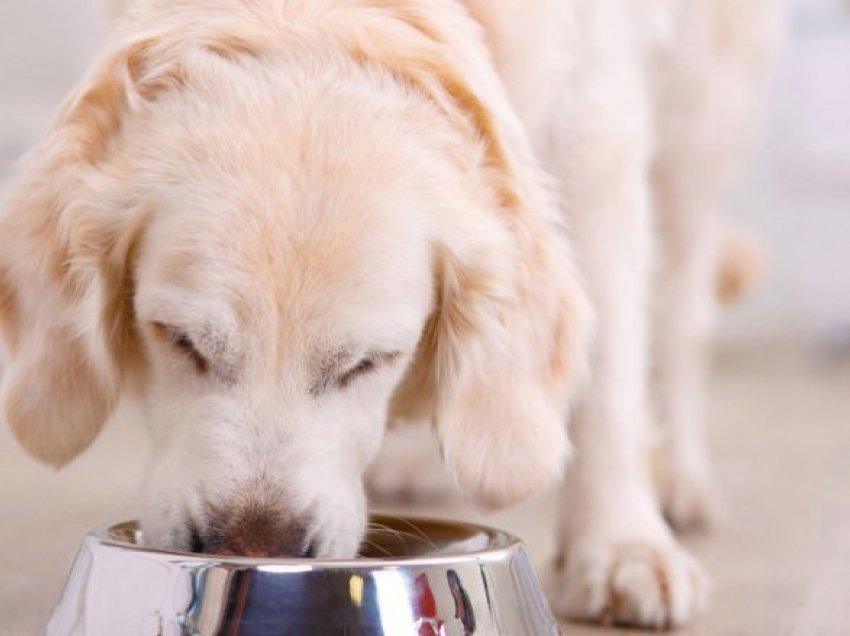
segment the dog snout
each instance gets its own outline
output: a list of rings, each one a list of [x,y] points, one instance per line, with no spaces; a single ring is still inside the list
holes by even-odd
[[[192,551],[222,556],[268,557],[284,558],[307,558],[315,556],[306,524],[272,509],[249,508],[228,512],[227,508],[218,507],[206,515],[206,524],[190,525],[190,542]]]

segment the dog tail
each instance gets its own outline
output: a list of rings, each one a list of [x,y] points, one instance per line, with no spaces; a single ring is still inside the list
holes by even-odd
[[[727,220],[721,230],[718,265],[715,281],[715,296],[722,307],[731,307],[756,286],[763,277],[767,265],[768,257],[766,248],[747,231]]]

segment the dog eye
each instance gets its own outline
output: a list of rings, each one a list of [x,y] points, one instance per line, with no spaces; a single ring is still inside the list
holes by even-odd
[[[361,360],[355,365],[345,372],[337,379],[337,383],[340,388],[345,388],[358,378],[373,372],[383,365],[392,362],[401,355],[401,352],[394,351],[392,352],[374,352]]]
[[[208,361],[198,350],[190,336],[183,331],[176,327],[157,322],[153,325],[162,335],[193,362],[200,373],[206,372],[208,367]]]
[[[369,356],[359,361],[355,366],[351,368],[339,377],[337,382],[340,387],[343,388],[347,387],[352,381],[358,377],[373,372],[377,367],[377,361]]]

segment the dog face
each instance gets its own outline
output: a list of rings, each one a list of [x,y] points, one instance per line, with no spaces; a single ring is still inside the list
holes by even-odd
[[[154,542],[219,552],[348,556],[356,551],[365,515],[362,472],[380,447],[390,397],[413,356],[433,304],[432,241],[436,199],[422,200],[417,189],[438,180],[412,134],[401,130],[389,148],[381,138],[393,113],[381,97],[364,97],[358,84],[330,86],[305,82],[293,87],[292,71],[256,96],[254,116],[229,102],[212,107],[207,94],[176,108],[182,132],[160,145],[162,159],[133,170],[166,185],[155,201],[137,256],[134,310],[148,368],[143,386],[154,446],[144,531]],[[241,140],[208,132],[242,120]],[[201,165],[179,161],[188,147],[201,158]],[[321,96],[326,90],[347,107],[343,112]],[[305,103],[302,112],[287,95],[295,95]],[[312,125],[315,139],[300,139]],[[200,118],[209,123],[197,127],[190,119]],[[154,121],[150,127],[157,131],[166,122]]]
[[[25,449],[55,466],[67,462],[94,439],[124,388],[133,387],[142,399],[154,445],[141,525],[154,545],[227,554],[347,557],[356,553],[366,518],[361,474],[379,449],[387,416],[433,420],[449,470],[460,488],[487,506],[509,503],[547,483],[559,470],[564,450],[563,422],[568,394],[577,374],[588,311],[539,175],[486,66],[478,79],[456,73],[449,58],[434,66],[434,51],[419,51],[427,70],[386,50],[350,41],[342,54],[258,52],[231,38],[207,37],[204,45],[167,35],[151,40],[121,39],[64,108],[56,125],[8,191],[0,212],[0,322],[8,365],[3,380],[3,413]],[[467,67],[476,70],[487,57],[479,51]]]
[[[301,235],[270,200],[261,219],[234,207],[225,220],[209,209],[191,225],[180,214],[166,214],[151,224],[138,260],[135,315],[148,366],[142,385],[154,447],[144,531],[154,542],[217,551],[300,554],[304,551],[323,556],[346,556],[355,552],[365,516],[361,474],[380,446],[391,393],[411,360],[432,305],[429,246],[415,216],[406,230],[392,231],[394,208],[380,208],[379,200],[353,225],[350,210],[333,212],[322,197],[304,197],[297,205],[314,206],[313,212],[299,211],[298,216],[314,215]],[[271,526],[270,533],[255,537],[256,525]],[[281,545],[265,543],[274,537],[283,537]],[[343,195],[337,200],[355,205]]]

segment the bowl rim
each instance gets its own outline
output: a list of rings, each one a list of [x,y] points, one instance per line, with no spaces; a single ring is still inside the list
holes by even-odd
[[[301,571],[323,569],[353,569],[364,570],[413,566],[444,565],[502,559],[506,553],[525,548],[522,540],[511,533],[485,525],[463,521],[416,515],[389,515],[379,512],[369,513],[369,519],[402,519],[406,522],[423,523],[445,527],[462,528],[470,531],[470,535],[483,534],[488,537],[488,548],[459,552],[436,553],[418,556],[384,557],[360,557],[341,559],[291,557],[285,558],[229,556],[178,551],[144,546],[114,537],[114,530],[119,527],[130,527],[139,530],[138,520],[133,519],[103,524],[88,534],[89,538],[106,548],[142,553],[187,564],[249,568],[253,567],[268,571]]]

